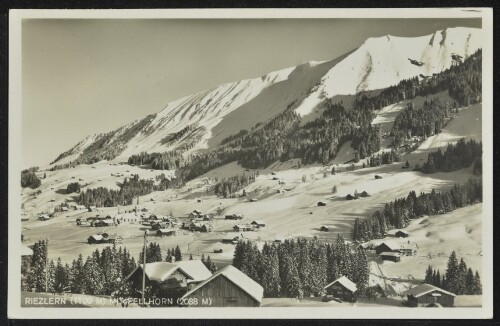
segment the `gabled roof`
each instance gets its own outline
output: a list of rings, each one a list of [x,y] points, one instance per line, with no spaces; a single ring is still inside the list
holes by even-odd
[[[414,297],[417,298],[433,291],[437,291],[451,296],[455,297],[456,295],[452,293],[435,286],[430,284],[421,284],[407,291],[406,294]]]
[[[153,281],[162,282],[164,281],[172,274],[178,269],[189,277],[194,281],[202,281],[213,275],[206,267],[201,260],[189,260],[187,261],[179,261],[174,263],[162,262],[147,263],[145,269],[145,273],[149,280]],[[140,264],[132,273],[128,275],[126,279],[129,279],[138,269],[142,269],[143,264]]]
[[[260,220],[255,220],[250,223],[252,224],[263,225],[267,224],[266,223]]]
[[[341,276],[341,277],[332,282],[324,287],[324,289],[326,289],[336,283],[340,283],[343,286],[349,290],[354,293],[355,292],[357,291],[357,287],[355,283],[354,283],[346,277],[345,276]]]
[[[210,282],[214,279],[221,276],[225,277],[232,283],[248,294],[257,301],[261,302],[263,295],[264,290],[263,290],[262,286],[257,283],[245,274],[233,266],[232,265],[228,265],[212,276],[201,283],[183,296],[185,298],[192,294]]]
[[[401,248],[401,243],[393,241],[386,241],[381,243],[376,247],[386,244],[385,245],[391,250],[397,250]]]
[[[92,235],[88,238],[93,238],[94,240],[99,241],[103,240],[103,236],[99,234],[97,235]]]

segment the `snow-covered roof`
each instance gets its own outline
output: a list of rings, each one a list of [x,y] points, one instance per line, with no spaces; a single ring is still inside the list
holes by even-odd
[[[342,276],[340,277],[324,287],[325,289],[330,287],[331,286],[336,283],[339,283],[346,288],[352,292],[353,292],[357,291],[357,287],[355,283],[350,280],[346,277],[344,276]]]
[[[164,282],[169,276],[179,269],[185,274],[189,276],[193,281],[202,281],[213,275],[206,267],[201,260],[189,260],[187,261],[180,261],[173,263],[165,262],[161,262],[147,263],[145,269],[145,273],[150,281]],[[142,269],[142,263],[126,278],[128,279],[133,274],[140,268]]]
[[[455,297],[456,295],[452,293],[440,288],[430,284],[421,284],[407,291],[406,294],[414,297],[417,298],[421,296],[431,292],[436,291]]]
[[[253,220],[251,224],[261,225],[265,225],[266,223],[260,220]]]
[[[99,234],[97,235],[91,235],[90,237],[98,241],[103,240],[103,236]]]
[[[23,244],[21,247],[21,256],[29,256],[33,255],[33,250],[27,246]]]
[[[201,288],[214,279],[218,277],[223,276],[227,278],[231,282],[242,290],[248,294],[257,301],[261,302],[263,295],[264,290],[263,290],[262,286],[257,283],[245,274],[233,266],[228,264],[227,266],[220,270],[220,271],[204,281],[183,296],[184,299]]]

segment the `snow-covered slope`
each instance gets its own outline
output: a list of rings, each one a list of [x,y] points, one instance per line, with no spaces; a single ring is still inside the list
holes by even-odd
[[[357,49],[335,60],[322,62],[312,62],[270,73],[262,77],[224,84],[209,90],[185,97],[167,104],[161,112],[122,127],[112,132],[88,137],[66,153],[57,164],[73,160],[86,149],[86,155],[95,148],[106,146],[123,149],[118,159],[124,160],[132,154],[143,152],[160,152],[177,149],[186,149],[191,152],[217,146],[221,140],[243,129],[249,129],[257,123],[266,121],[288,108],[294,109],[302,116],[311,114],[325,98],[353,94],[360,92],[385,88],[396,84],[402,80],[417,76],[428,76],[449,68],[453,61],[452,54],[457,54],[465,58],[481,48],[481,30],[470,28],[451,28],[429,35],[411,38],[388,36],[368,39]]]
[[[301,103],[297,110],[298,114],[305,115],[311,113],[324,97],[333,97],[339,95],[355,94],[359,92],[386,88],[396,84],[402,80],[421,75],[430,76],[449,68],[452,64],[452,54],[457,54],[465,58],[481,48],[481,29],[456,27],[436,32],[430,35],[410,38],[406,37],[398,37],[389,35],[376,38],[370,38],[354,52],[346,57],[341,63],[333,67],[322,79],[321,84],[314,93]],[[411,63],[410,58],[422,64],[421,66]]]

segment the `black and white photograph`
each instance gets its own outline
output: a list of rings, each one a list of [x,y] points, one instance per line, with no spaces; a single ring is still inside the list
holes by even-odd
[[[65,310],[79,318],[417,318],[491,318],[493,314],[493,232],[492,151],[493,146],[492,9],[436,9],[394,9],[381,12],[375,9],[269,10],[47,10],[16,10],[10,14],[9,149],[9,316],[19,318],[60,318]]]

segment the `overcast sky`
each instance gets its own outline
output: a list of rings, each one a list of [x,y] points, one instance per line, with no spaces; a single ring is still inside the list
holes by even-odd
[[[426,35],[443,28],[456,26],[481,27],[480,19],[397,19],[391,20],[343,19],[197,20],[111,20],[46,20],[24,20],[22,27],[22,141],[23,167],[46,164],[89,134],[109,131],[148,114],[160,111],[169,101],[228,82],[258,77],[269,72],[296,65],[308,61],[331,60],[361,45],[366,38],[386,35],[405,36]]]

